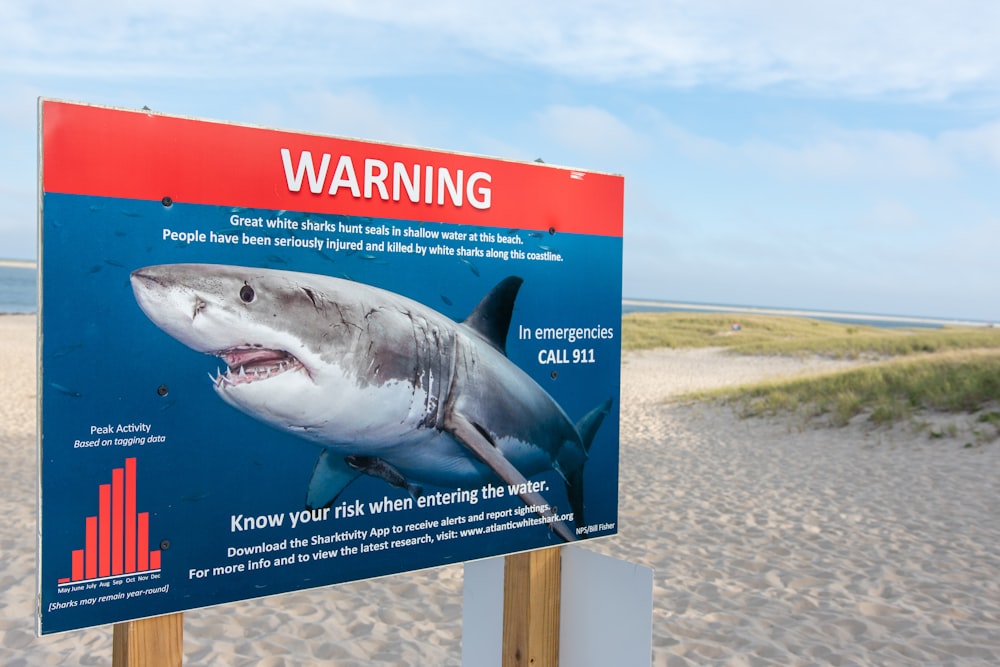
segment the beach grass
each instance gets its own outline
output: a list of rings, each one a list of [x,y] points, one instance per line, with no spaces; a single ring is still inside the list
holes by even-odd
[[[666,313],[628,313],[622,317],[622,343],[625,350],[661,348],[722,347],[736,348],[740,346],[770,341],[830,338],[847,335],[847,327],[832,323],[795,317],[754,315],[745,317],[723,314],[670,312]],[[741,326],[739,332],[732,329],[735,322]]]
[[[732,326],[735,321],[730,315],[675,313],[635,313],[623,317],[623,348],[636,349],[655,347],[724,347],[736,354],[765,355],[817,355],[842,359],[862,359],[870,363],[846,371],[691,394],[684,398],[707,399],[735,405],[741,415],[749,417],[792,413],[833,425],[846,425],[861,414],[879,426],[916,418],[926,411],[978,415],[977,421],[989,440],[1000,435],[1000,329],[984,327],[949,327],[938,329],[893,329],[841,324],[795,317],[759,316],[740,318],[738,331]]]
[[[976,350],[940,353],[919,357],[900,358],[840,372],[701,393],[692,396],[734,404],[742,416],[769,416],[791,412],[807,419],[821,419],[834,426],[845,425],[859,415],[865,414],[875,425],[888,425],[917,416],[925,411],[974,414],[981,412],[978,421],[995,434],[1000,434],[1000,412],[986,410],[1000,402],[1000,350]]]
[[[1000,327],[889,328],[839,323],[799,317],[755,315],[737,317],[731,314],[672,313],[631,313],[622,317],[622,343],[625,350],[661,348],[724,347],[735,353],[755,355],[778,355],[815,354],[842,359],[873,358],[961,350],[1000,348]]]

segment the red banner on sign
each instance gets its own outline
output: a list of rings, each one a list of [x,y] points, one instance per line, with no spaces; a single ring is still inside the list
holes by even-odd
[[[52,101],[42,101],[42,120],[46,154],[60,157],[42,164],[46,192],[148,200],[170,199],[175,202],[389,218],[612,236],[621,236],[624,180],[621,176],[348,139],[269,130],[247,126]]]

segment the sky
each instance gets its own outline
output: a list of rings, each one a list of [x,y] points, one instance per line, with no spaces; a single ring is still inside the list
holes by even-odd
[[[776,0],[521,1],[437,0],[433,3],[333,0],[186,0],[156,1],[0,0],[0,254],[0,258],[34,259],[37,255],[37,98],[43,97],[397,143],[616,173],[625,175],[623,296],[634,298],[1000,321],[1000,52],[996,40],[1000,3],[977,1],[863,0],[817,3]]]

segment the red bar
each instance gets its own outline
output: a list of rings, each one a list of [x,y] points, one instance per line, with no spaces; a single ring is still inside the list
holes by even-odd
[[[112,551],[111,555],[112,575],[119,575],[124,573],[124,565],[123,561],[124,549],[124,468],[115,468],[112,472],[112,538],[111,543]]]
[[[148,528],[148,512],[143,512],[138,514],[137,518],[138,524],[138,535],[137,570],[141,572],[149,569]]]
[[[149,552],[150,570],[159,570],[161,566],[160,563],[160,550],[154,550]]]
[[[84,577],[84,550],[73,550],[72,555],[72,572],[71,576],[73,581],[81,581]]]
[[[124,556],[126,573],[132,573],[136,571],[136,558],[137,554],[136,541],[136,458],[126,458],[125,467],[125,492],[124,539],[125,547]]]
[[[169,195],[174,202],[286,210],[527,229],[622,237],[623,226],[624,177],[387,144],[264,129],[161,115],[50,101],[42,106],[44,192],[158,201]],[[429,203],[423,188],[418,203],[404,194],[400,199],[354,197],[351,188],[342,187],[330,196],[330,185],[342,157],[351,161],[355,173],[362,173],[369,159],[391,166],[397,161],[410,168],[419,168],[427,184],[425,169],[462,171],[468,180],[476,172],[489,173],[490,204],[484,210],[471,206],[468,196],[463,204],[442,203],[439,194]],[[293,170],[301,169],[304,152],[309,152],[317,166],[325,153],[330,160],[321,192],[313,193],[307,184],[292,192],[284,164],[283,149],[287,150]]]
[[[71,578],[59,578],[58,580],[58,584],[64,584],[72,582]]]
[[[87,579],[95,579],[98,575],[98,517],[92,516],[86,518],[86,534],[85,557],[85,575]]]
[[[106,577],[111,575],[111,548],[112,544],[111,533],[111,484],[101,484],[99,488],[99,577]]]

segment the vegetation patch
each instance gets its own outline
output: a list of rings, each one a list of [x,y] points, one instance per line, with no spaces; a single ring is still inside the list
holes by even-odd
[[[822,419],[833,425],[844,425],[859,415],[867,414],[869,420],[878,425],[890,424],[913,416],[924,410],[943,412],[974,414],[1000,400],[1000,350],[977,350],[940,353],[917,358],[901,358],[842,372],[698,393],[695,397],[712,399],[735,405],[743,416],[761,416],[792,412],[810,419]],[[978,419],[995,426],[1000,418],[988,412]]]
[[[625,350],[664,348],[727,347],[735,353],[753,355],[794,355],[815,354],[843,359],[876,358],[963,350],[1000,348],[1000,327],[887,328],[843,324],[806,318],[780,316],[686,313],[631,313],[622,317],[622,343]]]
[[[760,355],[817,355],[842,359],[871,359],[873,363],[846,371],[691,394],[685,398],[709,399],[733,404],[744,417],[791,413],[832,425],[844,425],[861,415],[879,426],[913,418],[923,411],[976,415],[977,433],[989,440],[1000,436],[1000,412],[992,408],[1000,404],[1000,329],[988,327],[947,327],[936,329],[884,328],[842,324],[797,317],[691,313],[632,313],[623,317],[623,347],[627,350],[659,348],[725,347],[735,354]],[[928,429],[931,437],[949,437],[956,428]]]

